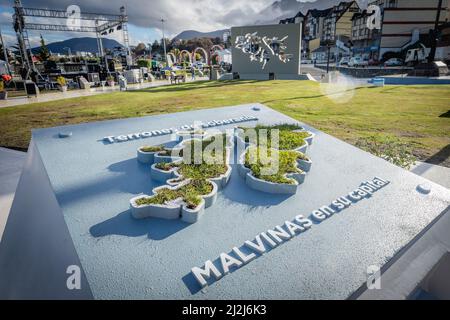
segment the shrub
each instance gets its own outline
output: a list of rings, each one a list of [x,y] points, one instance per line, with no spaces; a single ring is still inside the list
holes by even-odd
[[[171,163],[160,162],[155,165],[156,168],[164,171],[168,171],[172,169],[177,167],[178,166],[174,163],[173,162]]]
[[[412,149],[410,145],[406,143],[401,141],[397,138],[392,136],[386,135],[379,136],[370,136],[366,138],[361,138],[356,141],[355,145],[360,148],[375,155],[384,159],[394,164],[403,168],[408,169],[415,163],[416,159],[412,153]]]
[[[154,166],[161,170],[167,171],[177,167],[181,177],[175,180],[180,183],[190,178],[188,183],[175,190],[165,188],[159,189],[154,196],[142,198],[136,201],[136,205],[161,204],[165,204],[170,201],[180,199],[186,204],[188,208],[193,209],[197,207],[201,202],[201,196],[211,193],[213,189],[213,184],[206,179],[218,177],[227,172],[226,155],[226,149],[224,147],[220,163],[205,163],[206,155],[202,153],[202,163],[198,164],[194,164],[194,141],[190,140],[183,144],[182,152],[184,157],[181,163],[158,163]],[[210,137],[201,141],[202,152],[212,143],[217,139],[222,139],[222,146],[228,145],[228,140],[225,134]],[[167,154],[171,153],[160,145],[155,147],[142,147],[148,150],[164,150]]]
[[[66,79],[62,76],[58,76],[56,80],[57,82],[61,87],[66,86]]]
[[[140,146],[140,151],[145,152],[155,152],[162,151],[165,149],[161,146],[142,146],[141,148]]]
[[[189,178],[199,179],[204,178],[214,178],[226,173],[227,169],[227,164],[218,165],[220,164],[208,164],[204,163],[202,164],[182,164],[180,168],[180,172],[184,177]]]
[[[267,143],[268,147],[271,147],[271,141],[273,130],[279,129],[279,144],[278,149],[283,150],[291,150],[300,147],[305,144],[305,139],[311,135],[305,131],[294,131],[296,130],[300,130],[303,128],[294,124],[280,124],[273,126],[267,126],[259,125],[254,128],[240,128],[244,130],[244,134],[251,130],[255,130],[257,135],[257,143],[259,146],[260,142],[259,130],[267,130]],[[249,137],[245,136],[246,142],[249,142]]]
[[[137,66],[141,67],[150,68],[151,68],[151,60],[147,59],[140,59],[136,61]]]
[[[136,203],[139,206],[143,205],[156,204],[166,204],[177,199],[181,199],[189,208],[194,209],[200,204],[201,200],[201,195],[206,195],[212,192],[213,188],[211,183],[204,179],[194,179],[177,189],[174,190],[167,188],[160,189],[154,196],[150,197],[144,197],[137,200]]]
[[[195,164],[194,160],[195,144],[198,139],[194,140],[190,140],[186,143],[183,144],[183,149],[181,153],[183,157],[183,161],[180,167],[180,172],[186,179],[191,178],[196,179],[205,178],[205,179],[217,177],[227,172],[226,150],[226,146],[228,146],[229,142],[225,134],[221,134],[201,140],[202,155],[201,164]],[[214,143],[215,139],[222,139],[221,144],[223,146],[222,150],[222,155],[216,158],[215,149],[210,155],[205,153],[205,149],[212,143]]]
[[[302,160],[309,161],[309,159],[305,154],[301,152],[297,152],[298,154],[297,158],[298,160]]]
[[[278,124],[280,125],[268,126],[259,125],[254,128],[257,135],[257,146],[250,146],[247,150],[245,155],[244,166],[250,169],[255,177],[259,179],[275,183],[294,184],[295,180],[288,177],[288,174],[295,173],[302,173],[303,171],[297,167],[297,159],[310,160],[305,154],[293,150],[302,146],[306,143],[305,139],[310,136],[310,133],[303,131],[297,131],[303,129],[299,125],[293,124]],[[279,129],[279,143],[278,150],[271,146],[271,139],[274,129]],[[268,137],[267,140],[267,145],[263,145],[259,135],[259,130],[267,130]],[[273,161],[278,158],[278,171],[272,174],[264,174],[272,168]],[[245,134],[253,128],[242,128]],[[249,138],[246,135],[245,139],[248,143]]]
[[[294,184],[295,180],[286,176],[290,173],[302,173],[303,171],[297,167],[297,160],[301,153],[294,151],[281,151],[274,149],[267,149],[267,153],[261,151],[259,147],[253,147],[248,148],[246,152],[244,165],[252,171],[253,176],[259,179],[276,183]],[[269,170],[271,165],[270,159],[272,156],[274,160],[278,156],[278,171],[273,174],[262,174],[264,170]]]
[[[195,209],[201,202],[201,197],[197,195],[192,194],[188,194],[187,196],[186,194],[185,200],[186,204],[189,209]]]

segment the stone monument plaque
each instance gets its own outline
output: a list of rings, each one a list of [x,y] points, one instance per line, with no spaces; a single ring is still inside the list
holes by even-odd
[[[115,120],[34,130],[25,167],[19,184],[0,247],[0,298],[191,299],[346,299],[367,282],[367,268],[387,265],[425,229],[446,211],[450,202],[450,190],[400,168],[307,125],[260,104],[243,105],[129,119]],[[199,215],[195,210],[161,211],[174,218],[161,217],[154,211],[132,214],[131,200],[144,195],[150,197],[168,183],[153,166],[155,162],[164,163],[164,154],[151,148],[138,157],[137,150],[143,146],[175,147],[182,131],[191,129],[194,123],[203,131],[236,132],[236,127],[252,128],[258,125],[297,124],[301,126],[307,143],[299,148],[307,155],[301,165],[301,173],[291,177],[294,186],[284,187],[262,183],[240,165],[240,155],[233,153],[227,173],[210,179],[219,185]],[[230,151],[238,149],[239,139],[234,135],[228,146]],[[60,132],[72,133],[61,138]]]

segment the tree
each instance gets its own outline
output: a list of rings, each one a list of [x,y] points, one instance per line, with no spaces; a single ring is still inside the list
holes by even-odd
[[[138,56],[145,54],[146,47],[144,43],[139,43],[134,50],[135,55]]]
[[[41,46],[38,53],[40,62],[41,61],[47,61],[50,57],[50,53],[47,47],[43,38],[42,33],[40,36],[41,41],[40,39]]]
[[[231,35],[228,35],[227,39],[224,43],[225,48],[230,48],[232,46],[231,39]]]
[[[177,48],[172,48],[170,52],[174,55],[177,61],[181,59],[179,57],[180,55],[180,50]]]
[[[171,42],[169,38],[165,38],[166,51],[169,52],[172,48]],[[163,54],[164,50],[164,46],[163,39],[161,39],[160,42],[160,48],[162,49],[160,49]]]
[[[155,40],[152,45],[152,53],[157,54],[155,53],[160,53],[160,45],[158,41],[156,40]]]
[[[189,62],[190,60],[190,56],[186,54],[183,54],[181,57],[182,62]]]
[[[218,65],[219,63],[219,58],[217,54],[216,54],[212,56],[211,59],[211,63],[214,65]]]
[[[210,38],[195,38],[187,41],[186,45],[186,49],[192,52],[195,48],[200,47],[201,47],[208,51],[210,47],[211,48],[213,44],[213,43]]]
[[[195,55],[195,59],[196,61],[200,61],[204,58],[203,57],[200,53],[196,52]]]

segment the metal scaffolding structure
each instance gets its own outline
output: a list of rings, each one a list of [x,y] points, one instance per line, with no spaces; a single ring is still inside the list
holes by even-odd
[[[74,19],[74,15],[75,11],[49,9],[27,8],[22,6],[21,0],[14,0],[14,14],[13,19],[14,29],[17,35],[20,53],[23,66],[26,71],[25,79],[29,79],[32,72],[39,74],[39,73],[32,59],[32,55],[31,46],[29,41],[28,30],[56,31],[61,32],[88,32],[96,34],[99,56],[104,56],[104,52],[102,42],[102,36],[113,30],[122,30],[124,44],[128,55],[130,55],[128,30],[127,26],[128,18],[124,5],[120,9],[120,14],[106,14],[77,12],[76,19],[81,22],[77,25],[69,25],[66,19]],[[38,23],[34,21],[28,22],[26,17],[47,19],[46,23]],[[65,23],[60,23],[63,18]],[[91,25],[87,22],[90,21]]]

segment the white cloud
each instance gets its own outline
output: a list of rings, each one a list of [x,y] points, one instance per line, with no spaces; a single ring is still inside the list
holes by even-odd
[[[252,0],[248,1],[238,0],[114,0],[94,1],[90,0],[22,0],[24,7],[32,7],[65,10],[69,5],[77,4],[83,12],[93,12],[118,14],[121,6],[125,3],[130,25],[130,41],[133,45],[140,41],[147,43],[156,38],[160,37],[162,26],[160,21],[163,17],[166,21],[164,25],[166,37],[172,37],[184,30],[210,31],[228,28],[232,26],[245,25],[263,21],[271,21],[287,13],[286,8],[290,9],[292,15],[292,9],[301,6],[296,0]],[[12,35],[12,0],[0,0],[0,25],[7,27]],[[72,33],[54,33],[45,34],[44,37],[52,38],[68,38]],[[107,36],[122,42],[122,33],[114,33]],[[96,36],[94,35],[77,33],[73,36]],[[38,36],[40,32],[32,32],[33,36]],[[312,0],[302,0],[299,2],[306,2]]]
[[[161,28],[160,18],[168,19],[165,25],[168,35],[174,35],[179,32],[188,29],[193,29],[201,31],[210,31],[223,28],[227,28],[231,26],[255,21],[265,17],[260,16],[259,12],[271,5],[276,0],[254,0],[250,1],[234,0],[162,0],[158,1],[154,0],[127,0],[126,7],[130,23],[139,27],[152,28]],[[90,0],[23,0],[23,6],[58,9],[63,9],[73,4],[78,5],[84,12],[119,13],[119,9],[125,2],[122,0],[94,1]],[[12,1],[4,0],[0,0],[0,4],[11,6]],[[296,1],[294,0],[282,0],[285,1]]]

